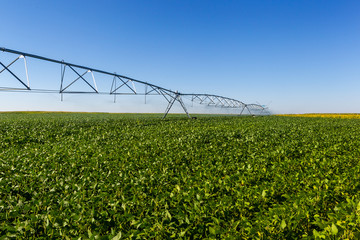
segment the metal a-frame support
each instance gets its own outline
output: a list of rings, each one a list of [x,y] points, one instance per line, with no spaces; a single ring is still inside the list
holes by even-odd
[[[28,70],[27,66],[26,57],[23,55],[19,55],[18,57],[9,64],[8,65],[4,65],[0,60],[0,64],[3,68],[0,72],[0,74],[6,70],[8,72],[17,80],[26,88],[22,90],[31,90],[30,87],[29,79],[28,74]],[[23,58],[24,60],[25,72],[27,80],[27,84],[26,84],[14,73],[8,68],[15,63],[18,59]]]
[[[251,115],[253,115],[247,105],[248,104],[244,104],[243,107],[242,111],[240,113],[241,116],[242,114],[245,109],[246,108],[250,114]]]
[[[262,115],[265,109],[266,108],[263,108],[260,113],[259,115]]]
[[[189,119],[190,118],[191,118],[189,114],[183,101],[182,102],[181,94],[176,91],[174,96],[168,94],[172,99],[167,101],[169,102],[169,103],[165,111],[165,113],[162,119],[166,119],[165,118],[169,112],[173,105],[175,101],[178,101],[187,115]]]

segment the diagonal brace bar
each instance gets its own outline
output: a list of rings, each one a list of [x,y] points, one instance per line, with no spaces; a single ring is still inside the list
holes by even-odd
[[[63,92],[78,80],[81,78],[79,77],[82,77],[88,73],[88,71],[87,71],[73,81],[71,83],[61,90],[61,92]]]
[[[6,66],[8,68],[18,60],[19,60],[22,55],[21,55],[18,57],[9,64]],[[0,74],[7,69],[5,68],[3,68],[0,72]]]
[[[14,77],[23,85],[24,85],[27,90],[31,90],[29,86],[28,86],[20,79],[6,66],[1,62],[0,63],[4,68],[5,69]]]
[[[78,78],[76,79],[66,87],[60,91],[63,92],[75,82],[81,78],[85,83],[89,86],[97,93],[98,93],[97,89],[96,89],[83,77],[86,73],[91,72],[91,70],[87,70],[84,74],[80,75],[71,65],[66,65],[75,72],[78,76]]]

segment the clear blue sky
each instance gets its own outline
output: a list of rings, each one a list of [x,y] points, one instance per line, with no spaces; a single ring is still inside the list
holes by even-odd
[[[305,0],[299,1],[280,0],[264,1],[256,0],[240,1],[161,0],[96,1],[18,1],[2,0],[1,5],[0,47],[32,53],[121,74],[183,92],[211,93],[235,98],[247,103],[258,102],[266,104],[276,113],[333,112],[360,112],[360,1]],[[89,111],[123,111],[119,104],[116,108],[105,106],[112,100],[110,96],[103,97],[94,104],[88,104],[89,96],[84,97],[85,101],[70,96],[65,103],[59,103],[59,95],[33,95],[9,94],[0,92],[1,110],[65,110],[70,109]],[[60,76],[58,68],[55,75],[39,74],[40,69],[34,70],[29,63],[30,83],[42,85],[58,89]],[[139,106],[140,111],[147,111],[145,106]]]

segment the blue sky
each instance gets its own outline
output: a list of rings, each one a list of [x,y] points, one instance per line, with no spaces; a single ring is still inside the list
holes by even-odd
[[[184,0],[124,1],[19,1],[3,0],[1,7],[0,47],[18,50],[118,73],[156,84],[170,89],[188,93],[210,93],[231,97],[247,103],[257,102],[268,105],[274,113],[340,112],[360,112],[360,32],[360,1],[287,1],[262,1],[258,0],[240,1],[188,1]],[[161,112],[166,106],[155,101],[145,106],[141,97],[127,99],[114,105],[110,96],[65,96],[66,101],[60,102],[57,94],[25,94],[0,92],[1,110],[66,110],[89,111],[150,111]],[[31,84],[55,89],[59,87],[60,76],[58,66],[41,68],[29,61],[29,74]]]

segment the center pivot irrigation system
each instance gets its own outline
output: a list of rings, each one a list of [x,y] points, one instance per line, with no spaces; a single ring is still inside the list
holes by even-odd
[[[5,48],[0,48],[0,52],[14,54],[18,56],[7,65],[0,61],[1,68],[0,73],[7,72],[12,78],[20,83],[21,87],[19,88],[0,87],[0,90],[5,91],[29,91],[43,93],[55,92],[61,94],[61,101],[63,101],[63,94],[69,94],[73,93],[80,94],[87,94],[91,93],[100,94],[109,94],[114,96],[114,102],[116,102],[116,95],[144,95],[146,104],[146,96],[151,95],[160,95],[164,97],[168,103],[163,118],[165,118],[175,102],[177,101],[190,119],[190,116],[182,98],[186,97],[197,103],[215,107],[238,109],[241,116],[245,109],[252,115],[258,114],[260,115],[269,114],[268,108],[259,104],[246,104],[238,100],[217,95],[207,94],[201,94],[193,93],[189,94],[171,90],[149,83],[118,74],[61,61]],[[27,62],[26,58],[32,58],[61,65],[60,88],[59,90],[42,89],[34,89],[30,87]],[[99,91],[96,84],[94,73],[112,77],[112,82],[110,91],[106,92]],[[26,81],[20,78],[21,77],[9,68],[20,59],[23,59],[25,68],[25,75]],[[88,91],[72,91],[71,87],[75,82],[83,80],[88,87]],[[76,78],[68,84],[65,84],[64,80],[66,70],[71,71],[76,74]],[[137,91],[136,85],[144,85],[144,91]],[[84,76],[88,74],[91,75],[92,82],[87,80]],[[128,92],[121,91],[126,88]]]

